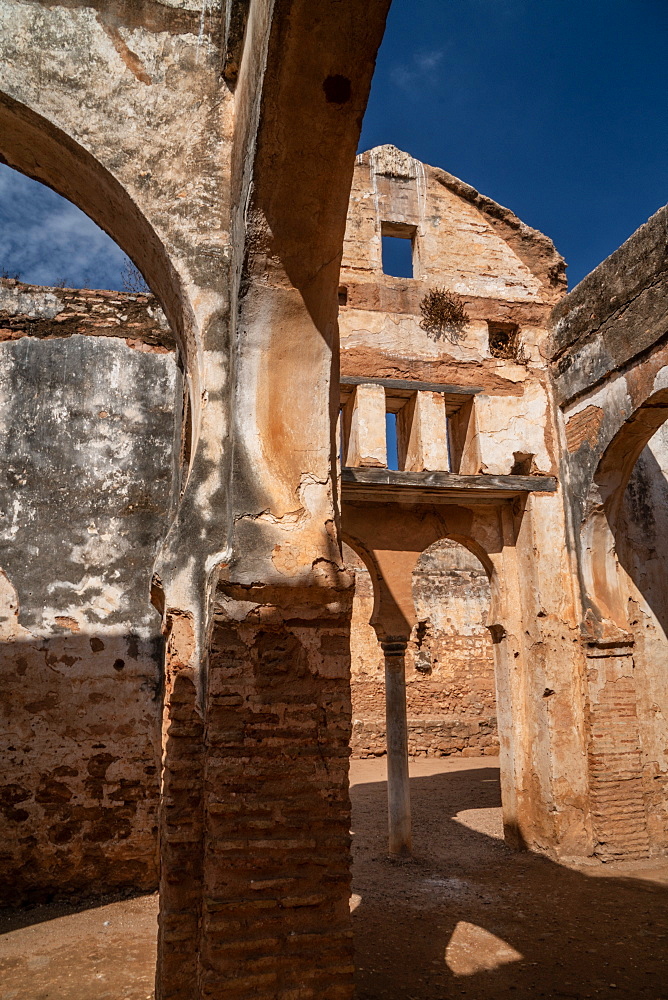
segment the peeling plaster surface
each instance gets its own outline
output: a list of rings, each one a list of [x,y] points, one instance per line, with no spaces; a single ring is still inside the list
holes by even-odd
[[[160,755],[161,621],[148,599],[153,562],[168,525],[174,480],[175,423],[180,412],[181,378],[172,352],[138,351],[119,338],[74,336],[48,340],[26,336],[0,345],[0,634],[2,638],[0,717],[3,769],[0,795],[3,885],[12,887],[14,899],[40,900],[57,891],[107,891],[124,886],[154,888],[157,880],[156,825]]]

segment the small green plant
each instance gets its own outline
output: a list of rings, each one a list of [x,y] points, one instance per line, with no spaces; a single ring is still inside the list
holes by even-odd
[[[446,289],[435,288],[428,292],[421,301],[420,308],[422,315],[421,327],[436,340],[445,339],[456,345],[463,338],[469,318],[461,300],[457,294]]]

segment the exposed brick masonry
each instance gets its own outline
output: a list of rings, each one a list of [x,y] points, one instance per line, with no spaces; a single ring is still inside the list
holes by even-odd
[[[272,622],[266,625],[238,625],[219,620],[214,629],[210,662],[206,785],[206,840],[200,980],[202,997],[266,1000],[344,1000],[351,994],[352,946],[348,907],[349,881],[350,808],[347,785],[350,722],[348,630],[332,622]]]

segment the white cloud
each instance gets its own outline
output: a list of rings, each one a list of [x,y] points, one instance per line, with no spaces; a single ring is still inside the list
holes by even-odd
[[[408,92],[416,92],[426,85],[431,85],[437,81],[439,74],[439,69],[445,54],[443,49],[415,52],[407,62],[395,66],[391,71],[391,79],[398,87]]]
[[[111,238],[75,206],[48,188],[4,165],[0,165],[0,270],[12,275],[18,272],[22,280],[36,284],[52,285],[62,280],[68,285],[121,289],[121,269],[127,257]]]

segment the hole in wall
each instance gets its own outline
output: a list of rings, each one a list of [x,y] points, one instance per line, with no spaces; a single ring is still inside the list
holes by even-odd
[[[344,285],[340,285],[338,291],[338,300],[339,306],[346,306],[348,303],[348,288]]]
[[[514,463],[510,471],[510,475],[531,475],[534,457],[533,453],[514,452],[513,455],[514,459]]]
[[[383,271],[387,276],[413,278],[414,274],[413,263],[413,243],[409,237],[388,235],[382,234],[382,263]]]
[[[488,323],[489,337],[489,347],[490,353],[493,357],[511,360],[516,360],[518,356],[519,344],[519,330],[516,324],[512,324]]]
[[[327,76],[323,84],[323,89],[328,103],[341,104],[347,103],[351,97],[351,81],[346,77],[339,74]]]

